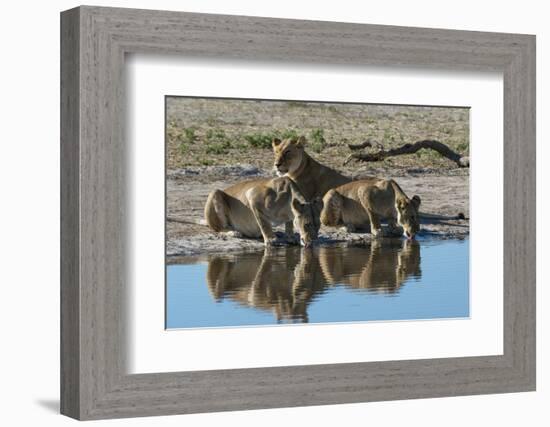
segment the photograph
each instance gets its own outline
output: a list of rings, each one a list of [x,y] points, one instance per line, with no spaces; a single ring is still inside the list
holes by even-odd
[[[469,317],[469,107],[394,105],[287,100],[241,99],[165,96],[166,203],[165,242],[166,253],[165,329],[206,328],[403,320],[420,320]]]
[[[537,220],[545,217],[539,185],[547,171],[536,144],[545,115],[541,77],[550,75],[542,46],[550,33],[541,6],[471,3],[452,12],[423,3],[312,3],[202,2],[143,3],[131,9],[123,1],[101,6],[37,3],[33,14],[15,5],[7,16],[22,17],[31,31],[20,31],[12,18],[6,22],[16,66],[5,67],[10,118],[6,148],[16,150],[7,163],[8,216],[8,288],[6,319],[18,319],[18,327],[5,329],[18,349],[8,353],[10,406],[5,418],[27,425],[59,425],[77,420],[108,420],[122,425],[192,423],[204,425],[310,424],[329,425],[368,418],[374,424],[439,426],[442,419],[461,426],[477,413],[504,427],[526,419],[543,420],[550,381],[540,368],[546,311],[541,308],[540,284],[545,282]],[[45,245],[29,270],[28,245],[31,240]],[[35,364],[27,361],[37,348],[45,351]],[[37,316],[20,316],[23,303]],[[21,331],[37,331],[36,337],[23,338]],[[40,137],[27,138],[32,124]]]

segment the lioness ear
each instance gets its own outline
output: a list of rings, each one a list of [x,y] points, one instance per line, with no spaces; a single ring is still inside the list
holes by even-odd
[[[306,139],[303,135],[296,139],[292,139],[292,143],[296,145],[296,146],[300,146],[303,147],[306,143]]]
[[[274,148],[280,145],[282,141],[278,138],[273,138],[272,143],[273,148]]]
[[[419,196],[418,195],[414,195],[411,200],[412,203],[414,207],[418,210],[419,207],[421,203],[421,200]]]
[[[292,207],[296,212],[301,213],[303,212],[305,205],[301,203],[298,199],[297,200],[296,198],[292,200]]]

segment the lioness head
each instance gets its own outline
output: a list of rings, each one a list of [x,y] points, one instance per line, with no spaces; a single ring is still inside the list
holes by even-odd
[[[291,174],[298,169],[302,161],[304,150],[304,146],[306,141],[304,136],[300,136],[299,138],[290,138],[282,140],[277,138],[273,139],[272,144],[275,156],[274,163],[274,167],[278,175],[281,176],[289,173]]]
[[[407,239],[402,242],[402,248],[400,252],[399,250],[396,268],[396,275],[397,281],[401,284],[406,281],[410,277],[421,277],[422,272],[421,269],[420,247],[418,242],[411,239]]]
[[[292,211],[294,215],[294,226],[299,230],[301,246],[309,247],[318,237],[320,226],[320,213],[324,203],[319,199],[315,199],[311,202],[307,202],[294,198],[291,205]]]
[[[420,226],[419,227],[418,211],[421,201],[419,196],[415,195],[410,199],[407,197],[403,197],[396,200],[396,208],[398,217],[397,219],[400,226],[403,227],[404,234],[408,239],[412,239],[418,233]]]

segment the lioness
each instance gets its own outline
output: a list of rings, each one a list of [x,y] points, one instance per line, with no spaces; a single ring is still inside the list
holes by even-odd
[[[276,249],[266,248],[264,254],[251,253],[234,257],[225,255],[213,257],[209,260],[207,274],[207,282],[210,293],[217,302],[227,298],[243,305],[273,312],[278,322],[308,322],[308,307],[315,297],[325,289],[326,283],[320,266],[317,251],[293,247],[280,252]]]
[[[282,140],[275,138],[272,142],[275,157],[274,164],[276,171],[279,176],[287,176],[294,181],[307,201],[311,201],[316,197],[322,197],[331,189],[347,183],[351,181],[351,179],[330,168],[319,163],[311,157],[305,152],[304,147],[306,140],[303,135],[298,138],[290,138]]]
[[[414,240],[400,240],[390,239],[389,243],[376,240],[366,247],[345,247],[335,251],[334,248],[322,247],[319,252],[319,261],[326,281],[332,285],[343,284],[355,289],[364,289],[384,293],[393,293],[398,292],[402,285],[411,277],[420,278],[422,273],[421,267],[420,244]]]
[[[246,237],[258,238],[263,237],[266,246],[282,242],[275,237],[272,226],[285,223],[285,232],[287,239],[293,239],[294,235],[293,226],[297,226],[300,236],[300,241],[303,246],[309,246],[317,239],[320,226],[319,218],[322,207],[322,200],[316,199],[312,202],[306,202],[295,184],[288,177],[264,178],[250,180],[233,185],[223,190],[215,190],[209,194],[204,211],[206,222],[215,232],[234,231]]]
[[[407,238],[412,239],[419,230],[419,213],[420,197],[415,195],[410,200],[395,181],[371,177],[346,184],[331,190],[323,197],[324,207],[321,214],[321,221],[324,226],[339,226],[344,225],[350,232],[362,228],[368,230],[370,223],[370,231],[375,236],[380,235],[382,231],[380,220],[384,217],[388,223],[390,235],[404,233]],[[397,225],[401,225],[402,231]]]

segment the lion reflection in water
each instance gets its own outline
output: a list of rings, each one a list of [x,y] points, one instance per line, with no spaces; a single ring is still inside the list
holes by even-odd
[[[263,253],[249,253],[234,255],[215,256],[209,259],[207,274],[207,282],[209,290],[214,299],[218,301],[227,298],[245,306],[272,312],[279,323],[308,323],[308,305],[332,286],[340,285],[356,290],[381,293],[396,293],[410,277],[421,277],[420,260],[420,245],[415,241],[384,239],[365,246],[357,247],[320,247],[313,249],[306,249],[293,247],[281,249],[268,248]]]

